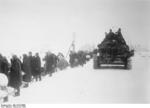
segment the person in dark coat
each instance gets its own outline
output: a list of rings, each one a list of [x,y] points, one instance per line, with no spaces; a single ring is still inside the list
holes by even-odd
[[[71,51],[69,55],[70,59],[69,60],[70,66],[73,67],[73,63],[74,61],[73,57],[74,53]]]
[[[15,94],[15,96],[19,96],[20,94],[20,87],[22,83],[22,79],[21,68],[20,60],[18,59],[16,55],[14,55],[11,60],[11,66],[9,75],[10,77],[9,82],[9,86],[10,86],[16,89],[17,91]]]
[[[78,57],[79,63],[82,67],[86,62],[86,56],[84,51],[78,51]]]
[[[75,67],[79,65],[78,54],[76,52],[72,52],[71,50],[69,57],[70,56],[69,62],[71,67],[73,67],[71,68]]]
[[[52,68],[51,72],[52,70],[52,73],[56,72],[57,65],[58,61],[58,57],[54,54],[52,52],[53,63]]]
[[[4,73],[8,78],[9,65],[8,61],[6,57],[3,57],[1,60],[0,69],[1,67],[1,73]]]
[[[47,52],[45,58],[44,57],[45,65],[45,69],[46,73],[50,75],[50,77],[55,70],[56,64],[57,59],[56,58],[56,57],[53,53],[49,52]]]
[[[31,74],[31,80],[32,82],[32,78],[34,73],[33,74],[34,69],[32,65],[33,65],[33,58],[35,57],[32,56],[32,52],[29,52],[28,61],[29,59],[29,68],[30,66],[29,70]]]
[[[28,87],[30,82],[31,82],[31,76],[32,78],[31,70],[29,57],[25,54],[24,53],[23,58],[22,69],[24,73],[25,73],[23,77],[23,81],[27,82],[26,83],[26,87]]]
[[[33,79],[34,80],[36,76],[36,70],[35,72],[36,68],[36,63],[35,56],[32,56],[32,58],[30,58],[31,68],[32,75]]]
[[[1,65],[1,64],[3,60],[3,57],[0,53],[0,72],[2,72]]]
[[[41,81],[41,60],[38,53],[37,52],[34,58],[34,66],[35,78],[37,82],[38,80]]]

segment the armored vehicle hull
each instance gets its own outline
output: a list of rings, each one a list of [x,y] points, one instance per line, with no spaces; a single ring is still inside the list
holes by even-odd
[[[119,29],[118,32],[114,33],[110,30],[110,33],[106,35],[105,39],[103,40],[101,44],[99,44],[97,49],[95,49],[93,57],[94,63],[94,69],[102,68],[102,65],[108,65],[123,66],[124,69],[130,69],[131,67],[131,63],[130,65],[131,60],[131,56],[135,55],[134,54],[134,50],[129,50],[129,46],[128,46],[123,38],[122,34],[121,33],[121,29]]]

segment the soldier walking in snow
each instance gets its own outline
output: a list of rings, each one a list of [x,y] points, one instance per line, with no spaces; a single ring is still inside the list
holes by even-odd
[[[47,52],[45,58],[43,59],[45,62],[45,69],[46,73],[50,75],[51,76],[54,71],[56,67],[56,60],[57,62],[55,55],[53,53],[49,52]]]
[[[23,81],[26,82],[26,87],[30,86],[29,85],[29,82],[31,82],[31,76],[32,78],[31,69],[29,57],[25,54],[24,53],[23,58],[22,69],[24,73],[25,73],[23,77]]]
[[[29,68],[30,66],[29,70],[31,74],[31,82],[32,80],[32,79],[34,72],[33,73],[34,69],[33,64],[33,58],[35,57],[32,56],[32,52],[29,52],[28,61],[29,59]]]
[[[0,67],[1,69],[1,73],[4,73],[8,78],[9,65],[8,61],[6,57],[2,57],[1,60]]]
[[[9,86],[10,86],[16,89],[17,91],[15,94],[15,96],[19,96],[20,94],[20,87],[22,83],[22,79],[21,68],[20,60],[18,59],[16,55],[14,55],[11,60],[11,65],[10,72],[9,76],[10,76],[9,82]]]
[[[36,53],[34,60],[35,60],[34,64],[35,62],[34,66],[35,78],[37,82],[38,80],[41,81],[41,60],[38,53]]]

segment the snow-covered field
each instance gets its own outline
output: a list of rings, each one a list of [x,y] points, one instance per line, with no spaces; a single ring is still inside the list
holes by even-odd
[[[54,73],[52,77],[47,76],[43,78],[44,79],[40,82],[35,82],[31,83],[30,87],[21,89],[21,95],[18,97],[10,97],[9,99],[9,103],[27,103],[31,104],[48,103],[150,103],[150,73],[149,69],[150,59],[150,54],[138,53],[136,53],[134,57],[132,59],[132,69],[130,70],[116,69],[104,69],[94,70],[92,60],[85,65],[84,67],[80,67],[74,68],[73,69],[69,68],[65,70]]]

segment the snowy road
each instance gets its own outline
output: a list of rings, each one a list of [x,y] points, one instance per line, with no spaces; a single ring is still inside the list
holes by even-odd
[[[149,53],[147,56],[146,54],[142,55],[144,53],[137,53],[132,59],[132,63],[133,67],[132,70],[112,69],[105,69],[93,70],[93,66],[92,61],[88,62],[82,69],[82,67],[78,67],[73,69],[68,68],[67,70],[60,71],[56,73],[51,77],[47,76],[40,82],[35,82],[31,84],[29,88],[27,88],[21,89],[21,96],[17,97],[10,97],[9,102],[12,103],[67,103],[150,103],[150,73],[149,69],[150,57]]]

